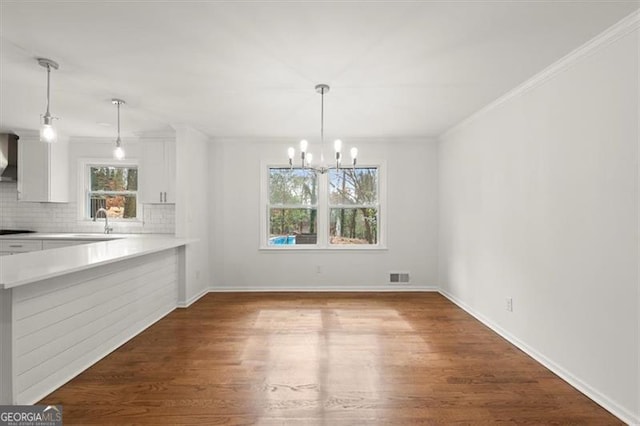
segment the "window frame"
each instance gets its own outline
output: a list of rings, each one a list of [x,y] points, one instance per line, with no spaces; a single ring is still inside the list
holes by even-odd
[[[262,161],[260,167],[260,227],[258,247],[260,251],[275,252],[296,252],[319,251],[325,252],[336,251],[376,251],[387,250],[386,241],[387,234],[386,229],[386,203],[387,197],[386,172],[386,162],[380,161],[375,163],[359,164],[355,168],[376,168],[378,175],[377,189],[378,193],[378,235],[377,244],[329,244],[330,208],[339,208],[335,205],[329,206],[329,173],[318,173],[317,227],[317,244],[268,245],[269,227],[269,208],[271,207],[269,197],[269,169],[274,168],[289,168],[289,164],[275,163]],[[350,209],[361,205],[349,205]]]
[[[78,219],[84,221],[93,221],[93,218],[88,216],[90,211],[89,194],[96,193],[108,195],[113,194],[135,194],[136,198],[136,218],[109,218],[109,221],[124,223],[134,223],[143,221],[142,206],[140,199],[140,167],[138,161],[133,159],[125,160],[113,160],[101,158],[102,159],[81,159],[78,169],[80,176],[79,182],[81,182],[78,194]],[[91,167],[137,168],[138,172],[138,191],[91,191]]]
[[[357,244],[345,244],[347,245],[333,244],[330,242],[331,212],[332,209],[347,209],[356,210],[364,208],[376,208],[378,225],[380,220],[380,167],[374,166],[357,165],[355,169],[370,169],[375,168],[377,173],[376,180],[376,203],[352,204],[339,203],[337,204],[332,204],[330,200],[330,180],[329,175],[332,170],[336,170],[336,167],[331,167],[327,174],[327,227],[328,231],[327,238],[328,239],[327,243],[329,247],[341,246],[345,246],[349,247]],[[376,238],[377,244],[359,244],[356,246],[376,246],[380,241],[380,230],[378,226],[376,226],[377,232]],[[339,169],[347,169],[350,167],[343,167]]]

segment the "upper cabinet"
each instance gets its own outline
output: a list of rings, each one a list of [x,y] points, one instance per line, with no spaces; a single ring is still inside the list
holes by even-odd
[[[18,180],[17,184],[18,194],[18,200],[36,202],[69,202],[69,151],[68,142],[60,138],[56,143],[46,143],[40,142],[38,134],[21,134],[18,143]]]
[[[176,160],[175,161],[176,149],[175,139],[151,139],[149,140],[141,140],[142,148],[142,153],[140,161],[139,184],[139,196],[142,203],[149,204],[174,204],[175,200]]]

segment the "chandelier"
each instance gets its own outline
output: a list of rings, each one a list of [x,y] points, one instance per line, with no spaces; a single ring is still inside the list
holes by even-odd
[[[313,155],[308,150],[308,140],[300,140],[300,150],[301,168],[314,170],[322,174],[326,173],[331,167],[325,164],[324,153],[324,95],[329,92],[330,88],[328,84],[317,84],[314,89],[321,95],[321,116],[320,129],[321,143],[320,164],[316,166],[312,164]],[[339,138],[334,141],[335,163],[335,169],[341,168],[342,160],[342,142]],[[351,167],[355,167],[358,150],[355,146],[350,149],[351,159]],[[295,150],[292,146],[288,148],[289,165],[292,169],[295,155]]]

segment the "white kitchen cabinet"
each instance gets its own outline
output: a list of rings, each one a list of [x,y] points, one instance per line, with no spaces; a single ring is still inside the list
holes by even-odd
[[[140,161],[139,174],[139,195],[141,203],[150,204],[175,204],[175,182],[176,178],[175,169],[175,161],[176,147],[174,139],[142,140],[142,153]]]
[[[42,250],[42,240],[31,240],[9,239],[0,240],[0,254],[5,255],[23,253]]]
[[[69,202],[69,172],[68,145],[67,141],[61,139],[54,143],[40,143],[38,134],[28,134],[21,134],[18,143],[18,177],[17,188],[19,201],[42,202]]]

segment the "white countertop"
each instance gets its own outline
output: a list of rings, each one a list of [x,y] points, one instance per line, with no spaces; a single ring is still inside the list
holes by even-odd
[[[193,239],[177,238],[171,235],[135,234],[110,234],[111,240],[60,248],[31,252],[0,257],[0,289],[7,289],[58,276],[95,267],[165,250],[185,245],[197,241]],[[48,235],[58,235],[50,239],[71,239],[88,240],[87,236],[94,235],[98,240],[107,234],[35,234],[14,234],[12,239],[48,239],[42,237]],[[64,237],[64,235],[83,235],[83,237]]]

